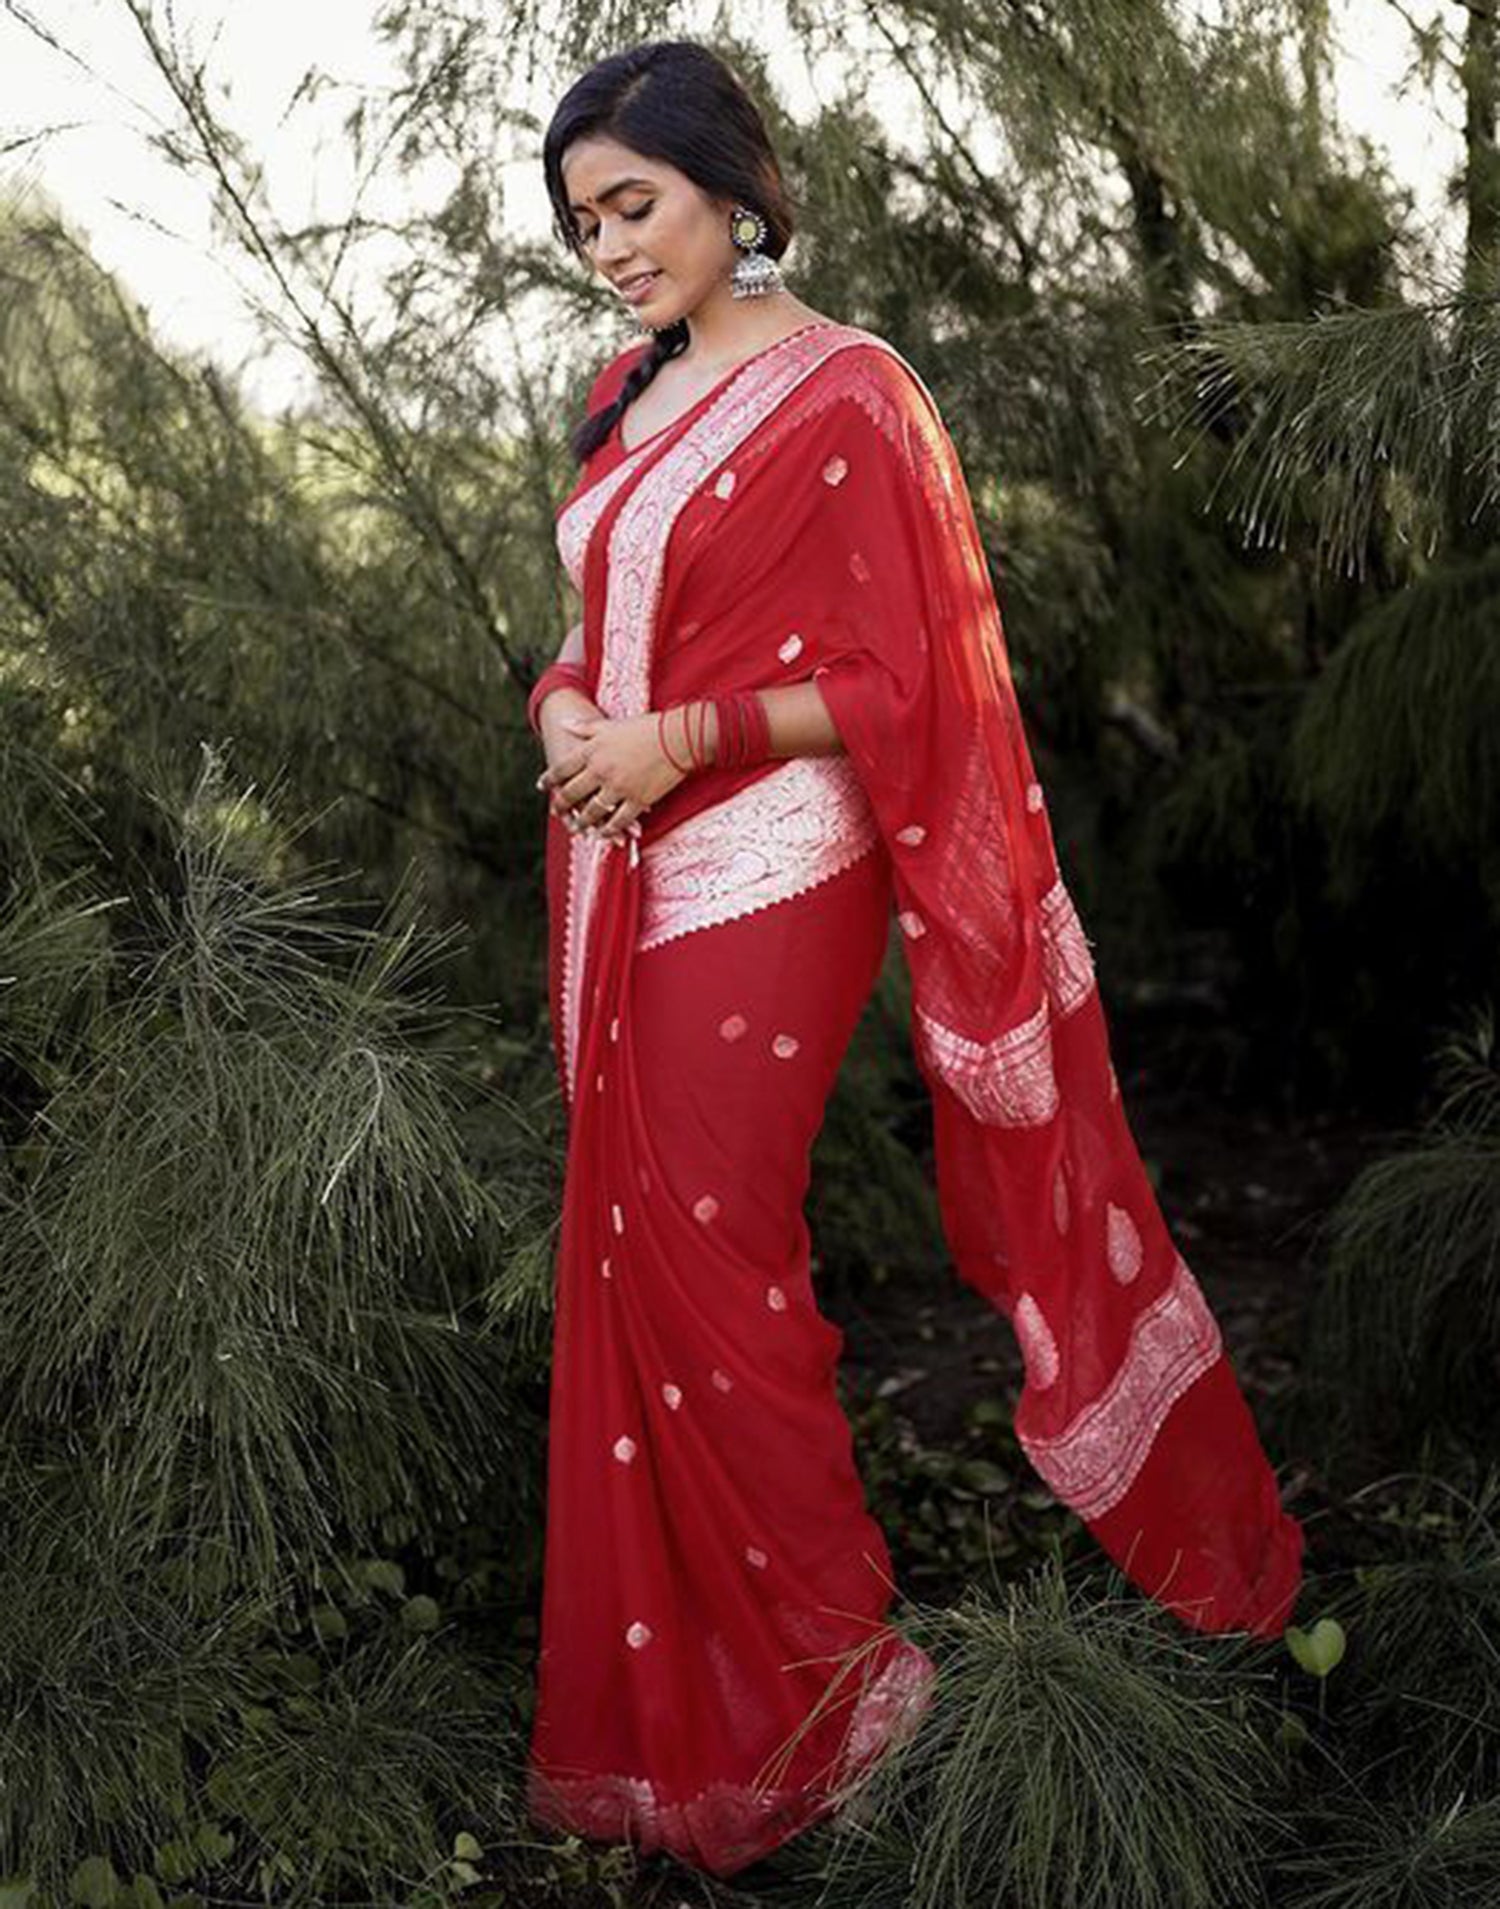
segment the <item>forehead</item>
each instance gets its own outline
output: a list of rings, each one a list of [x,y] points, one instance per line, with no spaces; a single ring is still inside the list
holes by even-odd
[[[656,186],[662,185],[671,169],[659,162],[648,159],[616,140],[602,135],[594,135],[571,142],[562,156],[560,169],[573,209],[608,198],[612,190],[627,181]]]

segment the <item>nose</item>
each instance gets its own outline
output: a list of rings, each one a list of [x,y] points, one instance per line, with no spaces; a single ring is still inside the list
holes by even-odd
[[[596,261],[613,276],[617,273],[617,268],[632,257],[632,248],[626,241],[626,235],[620,225],[606,219],[601,221],[595,253]]]

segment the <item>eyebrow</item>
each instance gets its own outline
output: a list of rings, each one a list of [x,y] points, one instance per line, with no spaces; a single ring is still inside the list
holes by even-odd
[[[617,181],[597,196],[597,203],[604,203],[622,191],[633,186],[651,187],[654,182],[644,179],[631,177]],[[575,213],[588,209],[575,203],[570,205],[569,210]]]

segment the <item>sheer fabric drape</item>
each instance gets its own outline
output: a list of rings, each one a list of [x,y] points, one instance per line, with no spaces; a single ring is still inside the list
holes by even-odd
[[[879,966],[893,907],[912,982],[914,1052],[933,1097],[941,1214],[958,1272],[1010,1316],[1026,1361],[1017,1432],[1036,1469],[1136,1583],[1194,1627],[1275,1635],[1295,1600],[1303,1551],[1199,1288],[1165,1226],[1121,1106],[1088,944],[1061,876],[1010,678],[1000,621],[957,457],[924,386],[885,341],[853,327],[816,324],[766,347],[675,423],[625,455],[616,436],[591,461],[558,518],[559,547],[584,600],[584,661],[606,714],[631,715],[699,694],[816,679],[849,753],[692,776],[646,815],[638,845],[613,849],[548,821],[551,1005],[571,1125],[557,1282],[542,1650],[531,1768],[532,1807],[543,1821],[676,1852],[727,1874],[808,1822],[931,1702],[931,1665],[889,1625],[889,1553],[867,1511],[833,1379],[841,1336],[819,1313],[808,1271],[807,1160],[841,1056]],[[618,387],[634,349],[600,377],[594,403]]]

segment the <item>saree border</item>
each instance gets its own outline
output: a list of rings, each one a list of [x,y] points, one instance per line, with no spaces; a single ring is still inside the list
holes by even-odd
[[[636,949],[638,953],[702,929],[738,919],[809,890],[853,865],[880,842],[879,825],[859,777],[845,756],[792,757],[722,800],[698,811],[642,846],[642,902]]]
[[[649,441],[626,454],[614,468],[584,490],[560,512],[555,525],[555,539],[560,558],[575,589],[582,595],[588,547],[594,531],[620,484],[633,473],[633,468],[649,446]]]
[[[656,615],[671,529],[706,477],[815,372],[839,351],[872,344],[898,360],[926,393],[918,374],[888,342],[860,328],[830,323],[791,333],[745,363],[703,411],[647,466],[634,492],[625,500],[609,530],[608,588],[603,623],[601,665],[594,701],[612,718],[640,715],[648,710]],[[563,1043],[570,1102],[576,1095],[583,970],[599,885],[600,856],[612,852],[606,844],[581,834],[572,835],[562,961]],[[596,513],[568,534],[593,533],[625,472],[637,469],[628,458],[572,507],[580,511],[598,489],[609,488]],[[580,573],[586,560],[587,536],[576,543]],[[636,449],[635,457],[657,445],[654,437]]]
[[[1060,1104],[1053,1063],[1052,1024],[1079,1009],[1097,986],[1090,945],[1064,880],[1059,876],[1039,900],[1040,954],[1043,990],[1035,1010],[985,1043],[965,1036],[914,1002],[914,1019],[922,1050],[938,1077],[976,1118],[991,1126],[1020,1127],[1043,1125],[1054,1117]]]
[[[561,1769],[529,1758],[524,1778],[527,1812],[538,1822],[561,1831],[605,1839],[624,1837],[638,1842],[642,1853],[695,1846],[743,1866],[801,1829],[835,1812],[872,1777],[878,1764],[909,1740],[934,1701],[940,1673],[937,1665],[919,1645],[893,1629],[896,1645],[884,1669],[858,1684],[835,1766],[819,1781],[788,1786],[761,1779],[778,1761],[774,1752],[751,1783],[717,1780],[676,1801],[663,1799],[649,1778],[628,1773]]]
[[[1059,1499],[1085,1519],[1095,1519],[1115,1506],[1134,1482],[1167,1415],[1180,1396],[1224,1354],[1220,1328],[1186,1262],[1176,1251],[1169,1285],[1133,1321],[1126,1353],[1105,1388],[1058,1433],[1043,1436],[1024,1430],[1018,1412],[1015,1435],[1033,1465]]]

